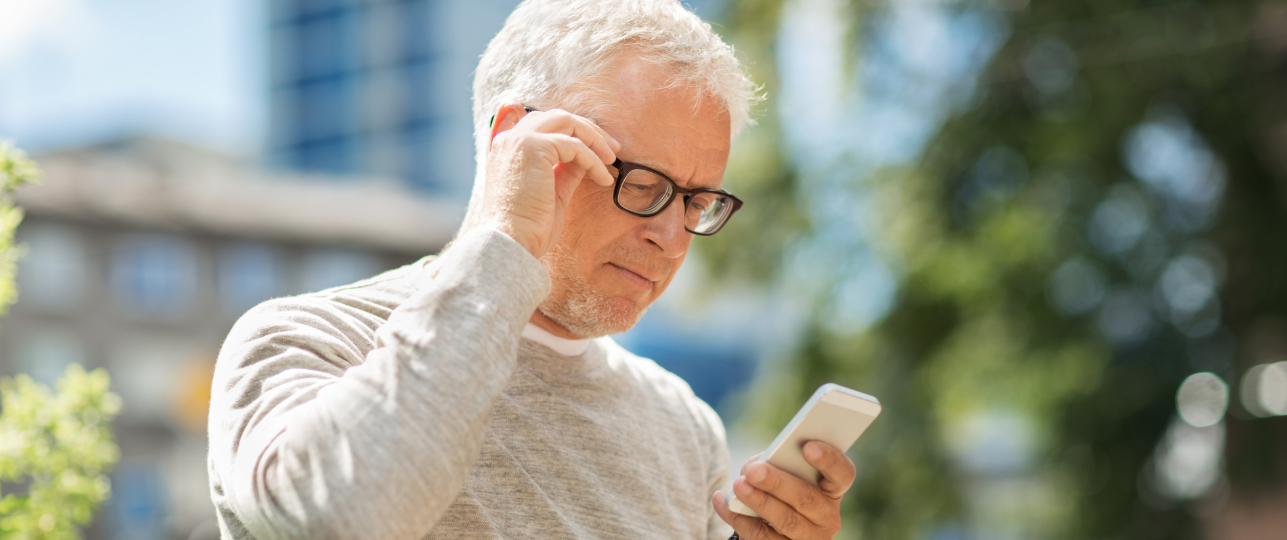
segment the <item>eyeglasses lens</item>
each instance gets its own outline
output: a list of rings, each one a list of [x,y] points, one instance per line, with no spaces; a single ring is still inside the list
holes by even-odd
[[[662,177],[645,170],[636,169],[629,172],[622,182],[618,195],[619,204],[633,212],[649,215],[659,212],[670,197],[672,190],[672,184]]]
[[[693,231],[704,234],[713,232],[721,226],[728,212],[731,208],[730,200],[726,197],[712,193],[699,193],[693,195],[688,202],[685,215],[686,227]]]
[[[628,172],[622,181],[617,196],[617,201],[622,207],[638,214],[650,216],[661,212],[673,194],[673,184],[663,177],[644,169],[635,169]],[[733,205],[730,198],[715,193],[704,192],[694,194],[688,198],[685,208],[685,225],[689,230],[703,234],[711,234],[719,229],[731,211]]]

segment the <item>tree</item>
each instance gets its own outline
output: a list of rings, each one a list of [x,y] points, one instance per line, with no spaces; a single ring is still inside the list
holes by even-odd
[[[79,528],[91,519],[96,508],[110,496],[110,482],[105,474],[119,457],[110,430],[110,421],[120,410],[121,400],[109,391],[109,377],[103,368],[88,372],[73,363],[58,382],[56,394],[25,375],[0,380],[0,393],[3,397],[0,414],[0,481],[26,486],[25,492],[0,494],[0,534],[3,538],[52,540],[80,538]]]
[[[33,161],[27,158],[25,154],[7,141],[0,141],[0,316],[7,312],[7,308],[17,299],[17,293],[14,280],[17,269],[17,262],[23,252],[13,244],[14,233],[23,216],[22,211],[13,204],[9,196],[12,191],[24,184],[37,182],[40,177],[40,172]]]
[[[103,368],[88,373],[80,366],[72,364],[58,382],[56,393],[23,374],[11,378],[0,378],[0,538],[58,540],[80,538],[79,527],[91,520],[94,510],[110,496],[110,484],[105,473],[118,459],[118,450],[112,439],[110,423],[121,407],[121,399],[109,391],[109,376]],[[8,196],[17,186],[36,181],[40,175],[34,163],[8,143],[0,144],[0,314],[17,299],[14,278],[20,251],[13,243],[13,233],[22,217],[21,210],[14,206]]]
[[[914,159],[871,170],[843,162],[832,175],[869,200],[878,247],[899,271],[898,293],[884,316],[867,328],[838,328],[828,320],[836,308],[838,281],[824,286],[787,366],[792,383],[760,409],[790,412],[821,382],[834,381],[869,390],[885,402],[885,413],[854,452],[863,472],[845,505],[847,521],[866,538],[985,537],[997,531],[1041,538],[1190,538],[1196,536],[1199,507],[1225,493],[1234,501],[1253,500],[1287,482],[1283,418],[1257,418],[1242,408],[1238,381],[1253,367],[1286,357],[1287,249],[1280,239],[1287,217],[1287,164],[1281,158],[1287,115],[1283,87],[1287,80],[1287,6],[1280,2],[1018,1],[942,3],[939,9],[1000,19],[992,31],[1001,41],[968,94]],[[752,258],[767,269],[751,279],[787,281],[791,242],[808,242],[841,225],[835,217],[798,204],[790,213],[804,220],[743,219],[711,250],[717,271],[735,274]],[[780,5],[762,2],[734,6],[728,25],[757,65],[773,65],[771,40]],[[1210,426],[1177,413],[1177,389],[1196,372],[1210,372],[1226,403]],[[898,6],[892,3],[853,2],[854,61],[859,67],[875,53],[881,17]],[[1166,465],[1179,441],[1218,441],[1214,475],[1175,478]],[[764,157],[754,159],[786,164],[753,184],[761,193],[810,189],[784,156]],[[1008,445],[991,435],[1028,437]],[[778,415],[763,416],[774,426],[786,421]],[[1000,459],[1017,445],[1023,454]],[[787,238],[768,245],[759,238]]]

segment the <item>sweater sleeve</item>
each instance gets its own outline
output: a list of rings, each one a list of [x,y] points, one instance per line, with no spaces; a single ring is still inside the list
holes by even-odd
[[[731,494],[730,465],[730,456],[725,428],[717,413],[705,403],[698,400],[699,410],[708,432],[709,437],[706,442],[709,454],[709,467],[707,477],[707,495],[705,504],[707,525],[707,539],[712,540],[725,540],[733,533],[733,529],[716,513],[710,499],[716,490]]]
[[[465,234],[435,261],[436,276],[424,271],[416,293],[398,307],[375,333],[374,348],[363,358],[352,358],[367,347],[354,346],[361,333],[341,306],[308,296],[267,303],[241,318],[224,344],[216,368],[210,419],[210,462],[213,495],[222,512],[233,512],[240,533],[258,539],[419,539],[429,532],[455,498],[480,450],[493,404],[513,371],[521,329],[551,288],[547,272],[518,244],[497,230],[479,229]]]

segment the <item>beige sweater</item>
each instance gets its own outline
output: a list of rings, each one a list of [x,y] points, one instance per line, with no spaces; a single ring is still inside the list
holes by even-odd
[[[721,539],[732,532],[711,509],[710,497],[728,478],[728,456],[721,420],[682,380],[606,338],[593,340],[583,355],[568,357],[520,336],[530,315],[550,289],[549,278],[539,263],[510,238],[492,230],[476,230],[462,236],[446,253],[353,285],[264,303],[239,319],[220,352],[215,375],[209,425],[209,476],[223,539]]]

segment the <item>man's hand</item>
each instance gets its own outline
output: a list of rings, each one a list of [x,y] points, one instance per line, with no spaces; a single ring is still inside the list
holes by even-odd
[[[727,506],[725,494],[717,492],[712,501],[717,514],[745,540],[808,540],[831,539],[839,531],[841,524],[839,509],[842,496],[850,487],[857,471],[851,460],[833,446],[817,441],[810,441],[803,446],[803,454],[806,461],[821,472],[823,478],[816,487],[790,474],[768,464],[755,461],[759,456],[751,458],[742,468],[741,475],[733,482],[733,491],[739,500],[758,513],[763,519],[754,518],[732,512]]]
[[[615,182],[607,167],[615,161],[620,144],[590,120],[561,110],[525,113],[521,105],[501,107],[494,121],[493,136],[487,158],[485,191],[480,224],[497,228],[518,242],[534,256],[540,257],[557,241],[563,225],[564,213],[569,201],[582,179],[587,178],[602,186],[612,186]]]

